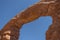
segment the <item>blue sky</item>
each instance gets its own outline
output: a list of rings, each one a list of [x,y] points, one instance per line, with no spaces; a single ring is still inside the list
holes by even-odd
[[[24,25],[23,26],[20,31],[20,35],[19,40],[46,40],[45,37],[47,36],[45,34],[48,29],[49,25],[53,24],[52,23],[52,18],[49,16],[47,16],[43,17],[45,16],[41,17],[38,19],[32,22],[28,23]],[[0,29],[4,28],[3,27],[10,19],[23,10],[27,8],[35,3],[41,1],[39,0],[32,0],[34,1],[30,0],[0,0]]]

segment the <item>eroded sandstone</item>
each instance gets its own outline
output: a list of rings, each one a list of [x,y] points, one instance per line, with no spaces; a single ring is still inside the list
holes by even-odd
[[[1,31],[0,34],[0,39],[3,40],[7,40],[9,39],[2,37],[7,34],[11,37],[10,38],[9,40],[18,40],[19,36],[19,30],[21,29],[22,25],[23,25],[30,22],[35,21],[33,20],[37,19],[42,16],[51,16],[53,19],[53,24],[51,25],[50,26],[47,31],[46,34],[46,40],[60,40],[60,0],[41,0],[41,2],[39,2],[28,8],[22,12],[11,19],[4,27]],[[12,33],[5,33],[5,34],[3,33],[7,31],[10,31]]]

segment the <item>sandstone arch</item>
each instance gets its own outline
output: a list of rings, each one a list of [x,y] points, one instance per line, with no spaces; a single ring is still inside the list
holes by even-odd
[[[46,33],[46,40],[60,40],[60,33],[59,35],[60,31],[60,0],[50,0],[46,1],[48,0],[44,0],[40,2],[39,2],[28,8],[24,11],[12,18],[4,27],[0,32],[0,39],[3,40],[9,40],[5,38],[7,36],[3,37],[4,35],[8,35],[8,38],[10,35],[10,40],[18,40],[19,36],[19,30],[21,29],[22,25],[30,22],[33,21],[41,16],[51,16],[53,19],[53,23],[49,28]],[[11,33],[7,33],[5,34],[3,33],[7,31],[11,31]]]

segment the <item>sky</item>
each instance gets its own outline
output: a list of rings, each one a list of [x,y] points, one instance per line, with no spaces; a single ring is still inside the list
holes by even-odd
[[[46,40],[46,32],[51,24],[52,24],[52,17],[48,16],[41,16],[43,17],[39,17],[38,19],[31,22],[23,25],[20,31],[20,33],[19,40]],[[8,21],[12,19],[10,18],[12,18],[17,14],[22,11],[26,9],[30,6],[34,4],[35,3],[39,2],[41,0],[0,0],[0,30],[4,27],[5,23],[6,25]]]

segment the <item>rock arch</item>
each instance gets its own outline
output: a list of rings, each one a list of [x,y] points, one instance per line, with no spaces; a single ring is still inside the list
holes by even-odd
[[[46,40],[60,40],[60,34],[59,36],[60,30],[60,2],[59,4],[60,1],[58,0],[52,0],[46,1],[48,0],[44,0],[42,1],[37,3],[23,11],[19,14],[12,18],[4,27],[0,32],[0,39],[3,40],[7,40],[9,39],[7,39],[2,36],[7,35],[5,34],[4,33],[4,32],[9,30],[10,31],[12,32],[9,34],[10,33],[6,33],[11,36],[10,37],[10,39],[9,40],[14,40],[18,40],[19,36],[19,30],[21,29],[22,25],[23,25],[32,21],[33,21],[41,16],[51,16],[53,19],[53,23],[49,28],[46,33]]]

